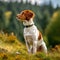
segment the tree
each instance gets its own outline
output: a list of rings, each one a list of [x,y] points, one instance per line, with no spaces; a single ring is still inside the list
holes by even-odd
[[[42,16],[43,16],[42,20],[41,21],[41,26],[43,30],[44,33],[45,31],[45,30],[49,22],[50,16],[49,12],[46,8],[45,11],[44,11]]]
[[[55,10],[56,11],[58,11],[60,8],[58,4],[57,5],[57,6]]]
[[[4,13],[6,9],[5,6],[6,8],[6,4],[4,2],[0,1],[0,30],[3,30],[5,28],[4,17]]]
[[[50,45],[55,46],[56,44],[60,44],[60,10],[54,13],[52,18],[49,24],[46,29],[46,33],[48,40],[50,44]]]
[[[52,15],[54,11],[54,10],[51,0],[50,1],[48,7],[49,13],[50,11],[50,16],[52,16]]]

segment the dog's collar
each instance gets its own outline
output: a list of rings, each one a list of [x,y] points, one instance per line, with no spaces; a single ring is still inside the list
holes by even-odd
[[[30,24],[32,25],[27,25],[23,27],[29,28],[27,27],[31,27],[35,24]]]

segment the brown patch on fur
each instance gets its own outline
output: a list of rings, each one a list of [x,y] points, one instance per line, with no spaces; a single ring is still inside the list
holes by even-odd
[[[40,31],[39,33],[38,39],[39,41],[42,37],[42,35]]]
[[[25,10],[23,11],[19,14],[17,14],[17,18],[21,20],[26,20],[29,21],[32,17],[33,19],[35,15],[33,11],[29,10]]]
[[[42,51],[42,45],[37,48],[37,52]]]

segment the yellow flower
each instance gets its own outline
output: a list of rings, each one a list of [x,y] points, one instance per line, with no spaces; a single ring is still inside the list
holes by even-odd
[[[13,32],[8,36],[8,39],[7,37],[8,42],[15,42],[16,38],[17,39]]]

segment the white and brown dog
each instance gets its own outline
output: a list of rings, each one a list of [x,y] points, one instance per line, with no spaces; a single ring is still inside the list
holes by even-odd
[[[34,24],[33,19],[35,15],[31,10],[25,10],[23,11],[19,14],[17,14],[17,19],[23,22],[24,27],[25,25],[24,32],[24,38],[26,43],[27,49],[29,53],[36,53],[37,51],[41,51],[45,53],[47,53],[47,48],[44,41],[43,42],[43,38],[41,32],[39,32],[39,31],[35,25]]]

